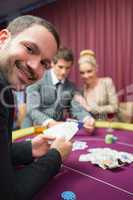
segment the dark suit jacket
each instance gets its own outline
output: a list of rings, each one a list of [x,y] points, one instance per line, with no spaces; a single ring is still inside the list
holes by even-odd
[[[61,96],[57,104],[57,93],[55,85],[53,85],[51,74],[51,70],[48,70],[44,75],[42,79],[36,83],[28,87],[27,92],[27,117],[28,115],[30,119],[32,119],[33,124],[41,124],[46,120],[50,118],[57,120],[57,121],[64,120],[64,111],[68,110],[71,115],[81,121],[83,120],[83,118],[89,115],[87,111],[86,111],[77,103],[73,101],[73,97],[75,93],[77,91],[75,87],[74,83],[73,83],[67,79],[65,81],[63,85]]]
[[[18,178],[18,175],[17,177],[18,183],[16,180],[15,166],[18,164],[27,164],[32,162],[33,161],[32,157],[32,153],[31,142],[26,142],[16,143],[12,144],[12,130],[14,110],[14,104],[13,95],[8,83],[2,73],[0,73],[0,199],[3,200],[30,199],[31,195],[32,195],[38,190],[38,186],[34,187],[34,193],[32,190],[32,194],[27,195],[23,192],[27,192],[22,190],[24,183],[25,185],[26,175],[28,180],[28,174],[24,174]],[[44,182],[45,183],[49,178],[50,177],[56,174],[59,169],[61,163],[61,159],[59,153],[57,153],[54,149],[49,151],[47,155],[42,160],[42,167],[41,165],[39,166],[40,170],[41,171],[36,173],[36,179],[38,180],[39,183],[39,178],[37,179],[38,176],[39,177],[45,176],[43,181],[42,177],[40,182]],[[31,184],[29,179],[29,190],[30,192],[30,184],[33,185]],[[24,194],[25,198],[22,198]],[[52,169],[50,166],[53,165]],[[34,178],[34,173],[33,176]]]

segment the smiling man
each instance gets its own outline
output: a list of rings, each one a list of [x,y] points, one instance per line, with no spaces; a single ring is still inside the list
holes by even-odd
[[[41,78],[45,70],[48,66],[52,58],[56,52],[59,46],[59,37],[54,27],[50,23],[43,19],[32,16],[26,15],[17,18],[10,23],[6,29],[0,31],[0,199],[7,200],[30,200],[34,195],[52,177],[58,172],[63,159],[65,159],[71,150],[72,144],[69,142],[64,141],[64,139],[47,138],[42,135],[36,136],[30,143],[30,141],[12,144],[12,129],[14,109],[14,101],[12,91],[11,89],[22,90],[27,86],[33,83]],[[25,165],[22,169],[16,171],[16,165]],[[48,143],[48,140],[53,140],[51,147]]]
[[[34,31],[33,28],[33,24],[31,27],[24,29],[21,33],[21,29],[17,27],[21,25],[19,24],[15,25],[15,21],[14,24],[10,24],[7,29],[5,29],[0,32],[1,50],[1,57],[0,62],[1,66],[4,65],[4,70],[6,70],[6,75],[10,84],[11,84],[17,89],[23,89],[26,85],[30,84],[39,79],[40,79],[45,69],[50,62],[51,59],[55,53],[56,53],[58,44],[57,43],[54,36],[53,35],[48,29],[43,27],[43,26],[38,24],[34,24]],[[16,32],[14,34],[14,29],[18,29]],[[26,24],[26,21],[22,22]],[[9,65],[11,66],[9,69]],[[19,30],[19,35],[18,33]]]

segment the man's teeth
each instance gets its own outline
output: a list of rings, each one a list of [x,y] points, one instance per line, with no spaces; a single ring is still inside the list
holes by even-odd
[[[33,81],[37,80],[36,74],[35,76],[32,71],[32,74],[25,69],[27,67],[20,65],[22,64],[18,61],[15,62],[17,68],[25,75],[28,80]]]

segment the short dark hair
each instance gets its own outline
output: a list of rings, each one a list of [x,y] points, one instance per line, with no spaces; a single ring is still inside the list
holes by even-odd
[[[60,41],[58,33],[54,26],[51,23],[44,19],[36,16],[28,15],[22,15],[24,16],[20,16],[11,21],[8,25],[7,28],[10,32],[12,36],[14,36],[28,28],[36,24],[39,25],[43,26],[44,27],[53,35],[55,39],[57,44],[57,48],[59,48],[60,44]]]
[[[59,59],[62,59],[66,61],[74,63],[72,62],[74,62],[74,58],[72,50],[65,47],[60,47],[62,48],[59,48],[58,52],[57,52],[52,61],[53,61],[54,64],[56,64]]]

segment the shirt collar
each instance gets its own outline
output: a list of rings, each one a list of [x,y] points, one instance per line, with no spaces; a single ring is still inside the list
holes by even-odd
[[[61,82],[62,84],[66,81],[65,80],[61,80],[61,81],[57,79],[56,75],[55,74],[53,69],[51,69],[51,74],[53,85],[55,85],[59,82]]]

